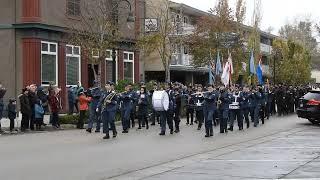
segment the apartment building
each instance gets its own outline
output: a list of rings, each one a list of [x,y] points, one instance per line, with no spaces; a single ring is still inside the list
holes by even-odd
[[[208,82],[208,68],[206,67],[195,68],[192,64],[193,57],[188,46],[184,44],[176,44],[171,48],[174,48],[171,61],[170,68],[171,80],[186,83],[199,83],[204,84]],[[169,1],[172,23],[178,24],[176,31],[173,32],[172,36],[181,36],[188,35],[194,32],[197,21],[200,17],[208,15],[208,13],[189,6],[182,3],[177,3]],[[273,74],[269,68],[268,56],[272,53],[272,41],[277,37],[273,35],[265,32],[260,32],[261,36],[260,39],[261,41],[260,46],[263,66],[262,64],[263,71],[265,76],[270,76]],[[160,57],[153,54],[145,61],[145,76],[146,80],[150,80],[157,79],[164,80],[164,69],[161,62]],[[151,7],[146,6],[146,17],[150,18],[154,18],[152,12],[149,8],[160,8],[163,3],[155,2],[155,0],[148,0],[145,2],[152,2],[153,6]],[[248,26],[243,25],[243,31],[249,34],[252,28]]]
[[[57,86],[62,88],[62,93],[63,105],[66,101],[66,87],[76,85],[79,80],[85,88],[90,87],[93,81],[93,71],[91,66],[88,62],[88,53],[84,53],[84,49],[69,43],[67,38],[68,32],[72,25],[81,21],[80,14],[83,9],[82,4],[83,0],[0,0],[0,81],[8,90],[5,99],[17,97],[23,87],[31,83],[46,87],[51,81]],[[123,16],[118,16],[119,28],[123,36],[118,44],[116,62],[117,80],[126,79],[133,82],[139,82],[141,74],[140,52],[135,47],[136,40],[140,32],[143,22],[140,20],[144,18],[144,0],[129,0],[132,8],[132,12],[135,19],[133,28],[129,29],[125,22],[127,17]],[[101,67],[101,82],[104,83],[108,80],[112,80],[112,65],[111,50],[106,49],[109,55],[103,63],[99,64]],[[119,8],[118,12],[125,14],[129,13],[128,8]],[[114,3],[114,0],[109,0],[110,3]]]

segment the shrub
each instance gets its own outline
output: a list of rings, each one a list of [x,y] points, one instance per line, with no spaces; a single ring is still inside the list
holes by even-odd
[[[79,115],[61,115],[60,114],[59,119],[60,124],[72,124],[76,125],[79,119]]]

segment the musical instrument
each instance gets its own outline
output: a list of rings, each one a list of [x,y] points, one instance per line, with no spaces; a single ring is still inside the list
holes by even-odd
[[[235,101],[234,99],[234,103],[233,101],[229,106],[230,111],[231,110],[235,110],[240,109],[239,101],[238,103],[237,101],[240,96],[240,93],[236,94],[235,93],[233,94]]]
[[[111,92],[110,92],[104,100],[103,107],[104,110],[107,106],[117,94],[117,93],[113,91]]]
[[[167,92],[165,91],[154,91],[152,98],[152,104],[155,111],[167,111],[169,108],[169,97]]]

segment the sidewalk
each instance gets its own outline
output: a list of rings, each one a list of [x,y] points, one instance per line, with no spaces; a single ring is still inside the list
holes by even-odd
[[[7,118],[2,118],[0,122],[1,123],[1,127],[6,129],[7,128],[11,127],[10,126],[10,120]],[[20,128],[21,124],[22,115],[20,112],[19,117],[16,118],[15,123],[15,128]],[[50,116],[51,115],[45,115],[44,118],[44,122],[45,124],[49,124]]]

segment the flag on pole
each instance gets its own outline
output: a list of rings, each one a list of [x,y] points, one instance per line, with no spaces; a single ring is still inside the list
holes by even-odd
[[[260,57],[259,63],[257,67],[257,72],[256,72],[258,80],[260,85],[263,85],[264,83],[263,79],[263,75],[261,63],[261,59]]]
[[[231,67],[229,62],[227,61],[223,69],[223,72],[221,78],[221,82],[226,86],[229,84],[230,80],[230,67]]]
[[[215,69],[213,61],[211,57],[211,51],[210,53],[210,57],[211,61],[210,59],[208,66],[209,74],[209,84],[213,84],[215,80],[215,78],[214,69]]]
[[[215,70],[215,74],[219,76],[220,76],[223,71],[221,63],[220,56],[219,52],[218,52],[216,61]]]
[[[230,52],[228,55],[229,70],[229,83],[232,84],[232,74],[234,74],[233,65],[231,54]]]
[[[249,74],[251,75],[256,73],[255,68],[254,58],[254,54],[252,50],[251,52],[251,56],[249,62]]]

